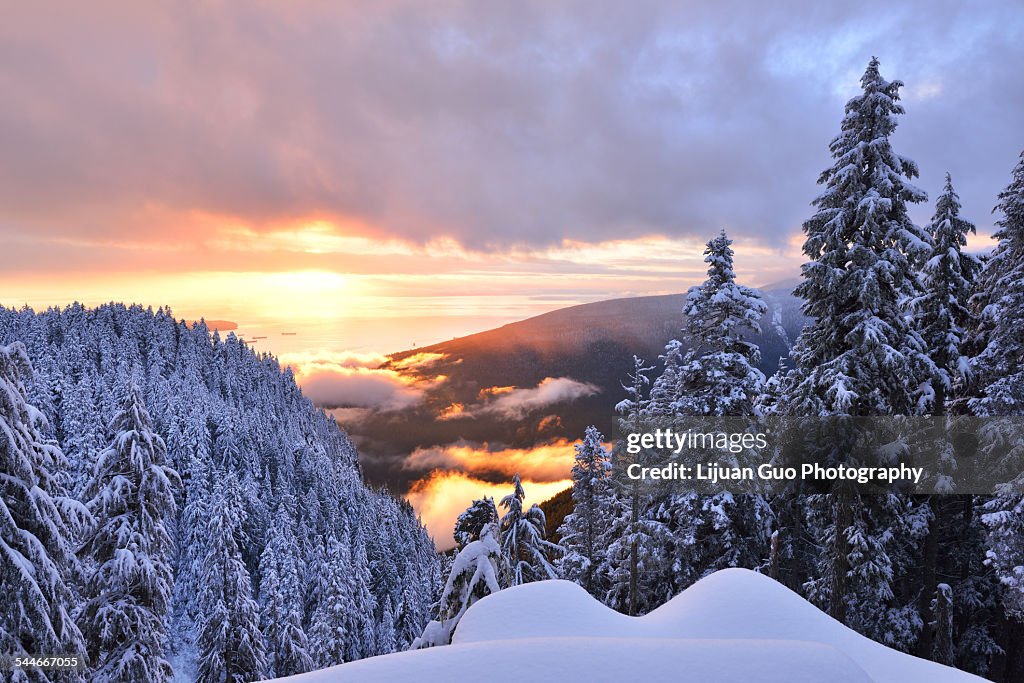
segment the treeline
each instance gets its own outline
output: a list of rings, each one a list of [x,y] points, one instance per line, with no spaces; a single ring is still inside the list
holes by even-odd
[[[204,325],[175,320],[170,311],[109,304],[91,310],[78,305],[44,311],[0,309],[0,399],[3,444],[0,461],[0,654],[81,654],[88,666],[72,672],[15,671],[14,680],[165,681],[173,674],[218,683],[287,675],[406,648],[427,622],[440,578],[435,548],[408,503],[363,485],[355,450],[341,429],[301,393],[291,374],[268,355],[257,355],[231,334],[225,340]]]
[[[1014,416],[1024,411],[1024,155],[997,201],[997,247],[983,260],[964,252],[967,235],[976,229],[964,216],[949,174],[929,225],[920,228],[909,219],[908,206],[926,201],[926,194],[910,182],[919,172],[914,162],[896,153],[889,141],[901,114],[898,81],[886,82],[873,58],[861,80],[862,92],[847,103],[839,134],[829,145],[835,162],[819,176],[824,190],[813,202],[815,213],[803,224],[805,263],[797,293],[809,321],[784,364],[769,378],[758,369],[760,350],[752,341],[766,307],[756,291],[736,283],[731,242],[724,232],[707,243],[708,279],[688,295],[684,341],[668,343],[658,372],[639,358],[624,384],[628,396],[617,406],[626,427],[652,419],[699,416]],[[705,575],[725,567],[745,567],[770,574],[852,628],[885,645],[1001,681],[1024,680],[1024,495],[1018,478],[992,495],[864,495],[841,487],[819,495],[652,494],[613,483],[612,468],[634,456],[602,447],[604,437],[591,427],[577,449],[573,477],[573,510],[560,526],[561,548],[554,554],[555,569],[610,606],[634,616],[652,610]],[[476,564],[489,553],[499,569],[508,561],[484,540],[471,557]],[[1022,434],[993,431],[984,438],[1024,446]],[[956,468],[958,453],[946,452],[943,461]],[[471,590],[487,593],[479,582]]]

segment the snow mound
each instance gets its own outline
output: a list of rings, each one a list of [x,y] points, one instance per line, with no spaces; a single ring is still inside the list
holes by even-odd
[[[633,627],[635,619],[614,611],[593,598],[580,585],[559,579],[526,584],[492,594],[472,606],[461,619],[452,639],[454,644],[527,638],[573,637],[614,637],[635,635]]]
[[[292,683],[393,683],[406,680],[421,683],[460,681],[514,682],[567,681],[607,682],[628,681],[638,683],[669,681],[685,683],[791,683],[827,681],[831,683],[873,683],[871,679],[839,650],[815,643],[780,643],[772,641],[694,641],[663,639],[528,638],[523,639],[444,646],[371,658],[280,680]]]
[[[294,683],[320,683],[416,680],[425,682],[483,678],[492,681],[529,681],[544,680],[725,682],[794,683],[825,680],[837,683],[947,683],[983,680],[968,674],[889,649],[848,629],[772,579],[747,570],[729,569],[710,575],[647,616],[636,618],[624,616],[605,607],[576,585],[565,581],[545,581],[507,589],[478,601],[466,612],[455,632],[452,645],[367,659],[285,679]]]

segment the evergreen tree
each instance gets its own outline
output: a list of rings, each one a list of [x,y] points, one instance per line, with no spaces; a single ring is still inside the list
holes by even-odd
[[[450,644],[453,632],[464,614],[476,601],[500,590],[499,578],[502,561],[502,549],[498,540],[499,532],[496,525],[488,524],[483,530],[479,539],[471,542],[456,555],[440,598],[437,619],[430,621],[420,637],[416,639],[411,647],[415,649]]]
[[[634,480],[628,491],[616,487],[613,499],[615,514],[611,515],[612,523],[609,530],[608,563],[604,573],[609,577],[609,587],[605,602],[616,609],[624,610],[631,616],[637,616],[640,604],[640,573],[642,566],[641,554],[650,546],[646,542],[651,538],[653,526],[643,519],[641,513],[642,504],[638,480]],[[623,433],[642,433],[645,417],[650,413],[650,404],[645,395],[650,382],[648,374],[654,368],[634,354],[632,372],[627,376],[628,382],[622,386],[628,396],[616,405],[616,412],[622,416],[619,420]],[[622,446],[621,439],[612,455],[614,464],[626,468],[634,459]],[[642,461],[642,453],[635,458]]]
[[[995,209],[999,216],[994,237],[998,242],[985,263],[973,302],[980,318],[978,328],[972,340],[974,348],[979,349],[971,361],[973,397],[969,402],[971,411],[976,415],[989,418],[980,446],[984,450],[1004,444],[1010,446],[1000,463],[1009,466],[996,476],[1005,482],[996,487],[995,496],[980,502],[979,511],[987,532],[984,543],[985,563],[998,582],[994,621],[995,644],[978,630],[966,634],[965,642],[972,642],[984,665],[994,662],[995,668],[985,673],[995,679],[1018,680],[1024,677],[1024,498],[1019,468],[1012,466],[1024,459],[1024,435],[1019,424],[1024,408],[1024,157],[1022,153],[1009,186],[1000,193]]]
[[[456,521],[453,534],[459,551],[469,543],[480,538],[480,534],[487,524],[498,524],[499,516],[493,499],[488,496],[482,499],[474,500],[468,508],[460,514]]]
[[[348,616],[355,610],[349,586],[348,576],[351,571],[351,558],[347,545],[335,538],[329,540],[324,570],[326,581],[322,596],[313,614],[310,630],[311,646],[316,665],[322,668],[345,662],[345,657],[350,637],[348,630]]]
[[[73,596],[68,584],[77,566],[69,541],[87,520],[87,511],[73,505],[56,486],[54,475],[64,464],[61,450],[41,437],[46,422],[42,414],[26,402],[24,379],[31,376],[31,368],[25,348],[20,342],[0,347],[0,582],[4,594],[0,609],[0,656],[8,657],[53,654],[57,653],[85,655],[84,641],[71,616]],[[18,669],[10,673],[13,683],[76,679],[74,672],[65,677],[50,671]]]
[[[941,582],[936,589],[935,605],[932,610],[935,615],[935,626],[936,636],[934,646],[934,650],[931,654],[934,660],[948,666],[955,666],[956,662],[955,649],[953,638],[953,596],[951,587],[947,584]]]
[[[1004,415],[1020,415],[1024,410],[1024,331],[1024,151],[1013,173],[1011,183],[1000,194],[995,210],[1001,214],[994,237],[999,242],[985,263],[973,301],[980,318],[975,344],[980,350],[970,363],[979,396],[971,402],[972,412],[977,415],[995,416]]]
[[[560,550],[557,546],[545,540],[546,518],[540,507],[534,504],[525,513],[522,506],[525,495],[519,475],[515,474],[513,481],[514,491],[502,499],[500,504],[506,511],[500,520],[501,544],[506,568],[508,572],[507,585],[518,585],[533,581],[557,578],[557,573],[547,556]]]
[[[980,280],[977,301],[981,303],[980,352],[972,361],[975,385],[979,387],[978,396],[969,403],[974,413],[991,418],[982,446],[987,449],[992,443],[1010,445],[1004,463],[1020,463],[1024,455],[1024,439],[1018,419],[1006,419],[1024,414],[1024,268],[1024,156],[1023,152],[1009,185],[1000,195],[996,210],[1001,214],[994,237],[999,241],[986,263]],[[982,504],[982,519],[988,531],[986,543],[986,564],[994,570],[1002,588],[1002,616],[1004,636],[1001,643],[1006,650],[1007,678],[1024,675],[1024,578],[1024,498],[1021,473],[1014,468],[1005,473],[1005,482],[997,487],[996,495]]]
[[[97,522],[80,551],[91,569],[87,584],[88,597],[80,618],[94,674],[93,681],[133,683],[167,681],[174,673],[163,652],[171,596],[172,574],[170,563],[171,541],[167,528],[175,513],[175,491],[181,484],[179,476],[168,464],[165,442],[155,433],[138,384],[132,383],[127,389],[122,408],[110,427],[117,433],[111,445],[99,455],[91,482],[87,488],[88,507]]]
[[[976,278],[981,270],[981,260],[962,251],[967,242],[967,234],[975,232],[975,226],[960,216],[960,202],[947,172],[943,192],[936,204],[936,210],[928,229],[932,244],[930,254],[923,268],[923,291],[912,303],[919,330],[937,370],[930,410],[932,414],[945,414],[947,398],[951,398],[967,374],[967,360],[961,357],[960,350],[973,323],[968,301]]]
[[[206,549],[203,566],[204,606],[199,633],[199,683],[243,683],[261,679],[266,669],[266,658],[259,623],[259,607],[252,597],[252,588],[249,574],[241,558],[238,536],[243,522],[244,511],[241,507],[238,481],[234,474],[227,474],[215,487],[207,526]]]
[[[967,303],[981,266],[980,259],[963,252],[968,233],[975,233],[975,226],[960,216],[960,202],[947,172],[943,192],[937,201],[935,213],[928,229],[932,245],[930,254],[922,270],[924,291],[911,303],[916,322],[937,372],[932,382],[933,395],[926,409],[933,415],[946,415],[948,405],[958,403],[968,375],[968,360],[960,355],[967,333],[975,324]],[[952,655],[948,645],[940,645],[938,639],[947,635],[939,629],[953,627],[933,611],[933,606],[952,609],[952,588],[948,596],[938,595],[939,548],[964,536],[967,530],[953,527],[948,519],[955,504],[943,498],[929,497],[923,504],[929,512],[921,566],[922,586],[919,611],[923,625],[917,649],[919,656],[932,657],[941,649],[942,662]],[[952,473],[957,467],[952,443],[944,439],[935,445],[940,458],[935,485],[939,492],[952,493]]]
[[[655,380],[651,386],[649,403],[647,413],[653,416],[670,416],[674,414],[676,402],[679,396],[680,368],[684,352],[682,343],[676,339],[672,339],[665,345],[665,353],[659,357],[662,362],[662,372]]]
[[[387,596],[385,604],[381,612],[381,619],[377,634],[378,639],[377,650],[378,654],[386,654],[394,652],[397,644],[395,626],[394,608],[390,598]]]
[[[77,383],[72,376],[61,375],[60,410],[57,434],[69,466],[68,476],[70,480],[67,489],[79,499],[83,497],[82,493],[91,476],[97,454],[105,447],[102,423],[96,400],[96,378],[92,368],[85,366]]]
[[[927,254],[928,236],[909,219],[907,204],[925,201],[926,195],[908,181],[919,173],[914,162],[896,154],[889,141],[903,108],[899,103],[900,81],[886,82],[879,73],[877,59],[872,59],[861,81],[863,92],[848,101],[841,133],[829,145],[835,162],[818,179],[827,189],[813,202],[818,211],[802,226],[807,237],[802,251],[811,260],[802,267],[803,279],[794,293],[805,300],[803,311],[811,320],[796,342],[793,357],[797,365],[796,378],[787,406],[792,414],[817,415],[910,415],[919,413],[920,400],[927,395],[934,367],[925,353],[926,345],[904,316],[903,301],[920,293],[913,263]]]
[[[346,629],[351,636],[347,642],[346,661],[353,661],[374,655],[377,641],[375,622],[378,607],[376,599],[370,587],[371,581],[369,564],[366,551],[367,544],[362,526],[357,523],[352,544],[352,565],[348,574],[350,594],[352,598],[353,608],[347,615]]]
[[[780,403],[788,393],[788,374],[783,357],[780,357],[778,366],[775,372],[767,378],[763,386],[762,391],[755,402],[754,409],[754,415],[765,417],[778,414]]]
[[[803,311],[811,319],[792,350],[796,365],[785,413],[813,416],[919,415],[932,396],[931,379],[937,374],[925,344],[905,314],[904,303],[920,294],[914,265],[926,257],[929,237],[910,220],[906,206],[926,200],[926,194],[909,183],[919,172],[915,163],[895,153],[889,139],[904,108],[899,104],[900,81],[887,82],[880,76],[878,59],[872,59],[861,80],[862,92],[847,103],[841,131],[829,146],[835,163],[818,178],[826,190],[813,201],[818,211],[802,226],[806,236],[803,251],[808,258],[796,294],[805,300]],[[893,559],[889,554],[898,544],[910,541],[896,533],[903,510],[898,499],[882,497],[867,501],[842,488],[821,501],[826,514],[813,516],[819,524],[811,531],[825,550],[818,558],[819,579],[809,589],[834,617],[876,636],[898,617],[879,619],[880,609],[898,616],[904,605],[893,604],[892,577]]]
[[[602,446],[603,436],[593,425],[586,429],[583,441],[575,447],[575,460],[572,472],[572,485],[573,511],[567,515],[559,529],[563,553],[558,563],[558,570],[562,578],[574,581],[596,597],[602,596],[605,589],[596,579],[596,572],[605,560],[605,548],[601,546],[600,539],[607,526],[606,516],[611,484],[610,479],[612,469],[609,452]]]
[[[765,378],[757,367],[761,356],[759,346],[748,338],[760,332],[760,321],[767,312],[767,306],[756,291],[736,283],[731,242],[724,231],[709,241],[704,252],[708,268],[706,281],[690,291],[686,309],[686,328],[689,348],[678,371],[677,394],[673,402],[672,415],[746,417],[754,415],[757,402],[764,392]],[[648,514],[672,531],[661,534],[663,547],[654,551],[667,559],[664,582],[682,591],[693,580],[716,570],[729,567],[758,568],[767,555],[773,517],[767,501],[759,495],[735,495],[727,490],[713,495],[696,495],[692,493],[670,493],[658,498]],[[729,466],[743,466],[748,453],[730,454]]]
[[[265,638],[268,667],[267,677],[283,677],[305,672],[313,669],[313,661],[309,654],[309,643],[302,624],[302,587],[300,583],[299,551],[295,538],[294,523],[285,503],[279,509],[277,523],[271,526],[269,539],[261,556],[260,565],[260,584],[261,626]]]
[[[672,413],[686,415],[733,416],[752,415],[755,401],[761,392],[765,377],[756,367],[760,360],[760,350],[756,344],[747,340],[748,335],[760,333],[760,321],[767,311],[767,306],[755,291],[735,282],[732,243],[724,231],[708,242],[704,254],[709,267],[707,281],[689,292],[686,309],[689,348],[678,370],[677,389]]]

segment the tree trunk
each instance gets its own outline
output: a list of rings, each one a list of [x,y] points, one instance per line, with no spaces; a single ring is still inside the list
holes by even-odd
[[[636,528],[638,524],[639,512],[639,485],[634,481],[631,505],[631,522],[630,529],[633,536],[630,547],[630,573],[628,614],[631,616],[637,616],[638,590],[638,546],[636,536]]]
[[[934,630],[937,626],[937,614],[933,613],[932,606],[932,599],[938,599],[937,591],[938,532],[941,527],[940,518],[942,504],[938,497],[928,497],[928,503],[932,508],[932,517],[929,521],[927,533],[924,542],[922,565],[922,580],[919,601],[919,612],[923,625],[918,644],[917,652],[918,656],[927,659],[931,659],[933,655],[934,637]]]
[[[770,556],[769,575],[774,580],[778,580],[778,569],[779,559],[778,555],[779,549],[779,530],[775,530],[771,536],[770,551]]]
[[[829,605],[829,614],[838,621],[844,624],[846,619],[846,601],[848,589],[847,575],[849,571],[849,542],[847,531],[852,524],[853,518],[853,502],[851,494],[843,487],[832,494],[835,532],[831,560],[831,585]]]
[[[935,598],[935,644],[934,651],[929,653],[931,659],[948,666],[955,666],[956,653],[953,638],[953,617],[954,607],[952,601],[952,590],[948,585],[943,584],[937,588]]]

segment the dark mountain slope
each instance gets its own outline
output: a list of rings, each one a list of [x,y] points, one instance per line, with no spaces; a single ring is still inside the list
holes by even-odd
[[[510,447],[525,448],[560,438],[577,439],[589,423],[610,432],[614,406],[622,397],[621,383],[635,353],[655,365],[668,340],[682,335],[684,294],[608,300],[565,308],[494,329],[429,346],[395,353],[384,366],[421,381],[443,374],[447,379],[428,390],[421,405],[398,413],[369,414],[345,426],[359,443],[367,476],[401,490],[424,472],[409,467],[404,458],[416,448],[454,443],[460,440],[489,444],[491,448]],[[805,321],[788,285],[762,292],[770,307],[757,340],[763,350],[762,370],[772,373]],[[494,402],[487,390],[496,387],[535,388],[547,378],[566,378],[592,386],[591,392],[549,401],[539,400],[511,416],[486,410]],[[438,419],[456,406],[473,415],[453,419]],[[437,361],[425,365],[413,364],[419,354],[437,354]],[[494,480],[503,479],[496,471]]]

